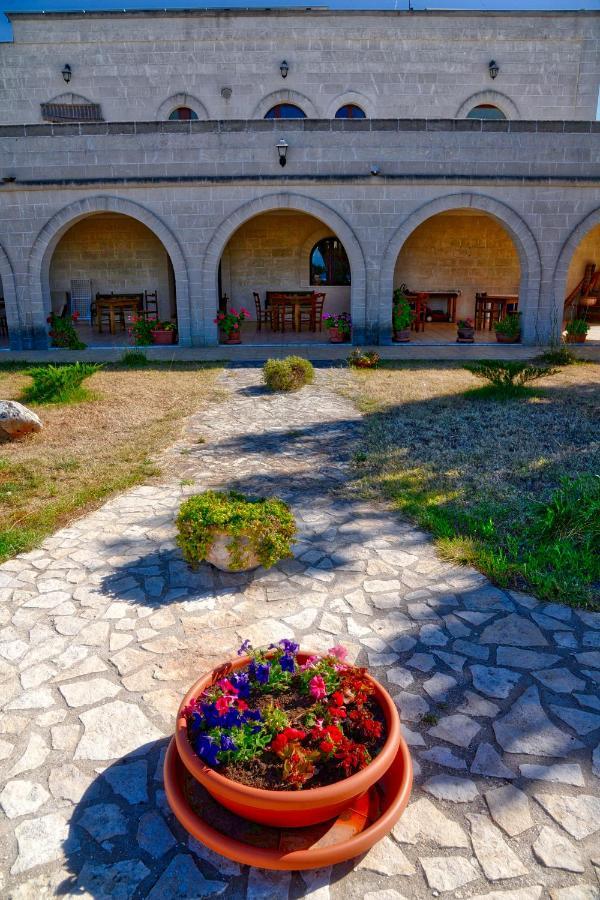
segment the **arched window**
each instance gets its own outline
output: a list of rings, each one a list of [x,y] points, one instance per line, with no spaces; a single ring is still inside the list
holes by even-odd
[[[271,108],[265,115],[265,119],[301,119],[306,118],[306,115],[300,107],[289,103],[279,103]]]
[[[169,116],[169,120],[182,121],[197,120],[198,116],[195,111],[188,107],[183,106],[177,108],[171,112]]]
[[[504,120],[508,117],[499,108],[491,104],[480,104],[471,109],[467,115],[467,118],[474,119],[499,120]]]
[[[338,109],[335,115],[335,118],[340,119],[362,119],[366,118],[365,112],[357,105],[350,103],[344,105]]]
[[[310,255],[310,284],[316,286],[346,286],[351,284],[351,270],[346,252],[341,242],[335,236],[321,239],[313,248]]]

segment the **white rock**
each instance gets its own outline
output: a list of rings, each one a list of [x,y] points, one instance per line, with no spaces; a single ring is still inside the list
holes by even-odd
[[[495,621],[486,627],[480,636],[480,642],[485,643],[501,644],[527,648],[538,646],[547,646],[547,642],[539,628],[529,619],[514,613]]]
[[[408,806],[400,820],[394,827],[392,832],[395,839],[401,843],[420,844],[424,841],[430,842],[435,846],[442,848],[469,848],[469,842],[468,837],[459,824],[453,820],[448,818],[427,798],[421,798]]]
[[[570,735],[556,727],[550,720],[541,706],[538,688],[531,686],[519,697],[505,716],[492,724],[499,744],[509,753],[521,753],[539,756],[568,757],[573,750],[582,748],[582,744]]]
[[[99,678],[92,678],[88,680],[68,683],[60,685],[59,689],[69,706],[75,708],[92,704],[113,697],[120,692],[121,687],[105,679]]]
[[[15,827],[15,833],[19,851],[17,859],[11,869],[12,874],[19,874],[35,866],[43,865],[62,858],[65,853],[77,850],[80,842],[69,836],[69,826],[65,816],[58,813],[52,813],[47,815],[24,821]]]
[[[439,800],[446,800],[452,802],[465,803],[473,801],[478,795],[478,791],[475,784],[472,780],[444,774],[440,774],[428,779],[423,785],[423,790],[431,794]]]
[[[56,799],[63,800],[68,800],[75,804],[79,803],[93,781],[95,776],[82,773],[73,763],[67,763],[61,767],[52,769],[49,775],[48,782],[51,793]]]
[[[557,823],[578,840],[587,837],[600,829],[600,798],[592,795],[566,796],[560,793],[555,795],[535,793],[534,797]]]
[[[415,874],[415,868],[402,851],[389,837],[384,837],[381,841],[377,842],[369,852],[361,859],[356,868],[370,870],[382,875],[392,876],[399,875],[407,876]]]
[[[494,826],[485,815],[473,814],[468,817],[471,824],[471,837],[474,851],[486,877],[491,881],[507,878],[511,878],[526,875],[528,871],[513,851],[504,840],[499,829]]]
[[[0,804],[8,818],[14,818],[35,812],[49,799],[50,795],[40,784],[25,780],[14,780],[7,783],[0,795]]]
[[[39,417],[33,412],[23,405],[18,402],[10,400],[0,400],[0,432],[3,440],[17,440],[29,434],[38,432],[42,430],[43,425]]]
[[[438,857],[420,858],[429,886],[432,890],[445,891],[453,891],[479,878],[480,874],[476,867],[467,858],[458,856]]]
[[[492,745],[486,742],[484,742],[478,745],[475,757],[470,769],[471,773],[506,779],[512,779],[516,777],[516,773],[507,767],[500,756]]]
[[[435,746],[430,749],[421,753],[421,758],[445,767],[458,770],[465,770],[467,767],[465,760],[455,755],[449,748],[439,746]]]
[[[282,900],[288,896],[291,877],[291,873],[286,871],[272,871],[251,867],[249,871],[246,896],[246,900]],[[157,897],[156,900],[163,900]]]
[[[386,674],[388,682],[404,688],[408,687],[414,680],[412,674],[402,667],[392,667]]]
[[[75,753],[75,759],[109,760],[140,751],[145,744],[159,739],[164,736],[150,721],[137,706],[119,700],[94,708],[80,714],[80,718],[86,730]]]
[[[445,701],[449,692],[457,685],[457,681],[452,677],[441,673],[437,673],[423,683],[423,688],[432,699],[437,702],[441,702]]]
[[[393,697],[394,702],[399,710],[401,719],[405,721],[412,722],[419,721],[429,710],[429,705],[421,696],[409,692],[403,691]]]
[[[550,894],[551,900],[600,900],[600,889],[595,885],[585,883],[567,887],[550,890]]]
[[[585,869],[579,851],[569,840],[556,829],[550,826],[543,826],[537,839],[533,844],[533,852],[537,859],[546,867],[562,869],[573,872],[582,873]]]
[[[494,717],[499,713],[500,709],[496,704],[483,698],[474,692],[466,690],[464,696],[464,701],[462,705],[457,708],[457,712],[476,717]]]
[[[150,874],[150,870],[140,861],[132,859],[106,865],[86,862],[82,868],[78,877],[75,891],[71,897],[80,897],[84,900],[125,900],[132,897],[138,884]]]
[[[521,674],[512,670],[503,668],[478,665],[470,666],[473,677],[473,684],[475,689],[491,697],[504,699],[507,698],[515,686],[522,678]]]
[[[485,796],[492,818],[509,836],[514,836],[531,827],[534,823],[531,814],[527,797],[524,793],[512,785],[505,786],[486,792]]]
[[[535,678],[551,690],[558,693],[572,693],[576,690],[583,690],[586,682],[573,675],[571,671],[563,667],[534,671],[533,674]]]
[[[539,764],[522,764],[519,767],[521,773],[525,778],[549,782],[569,784],[583,787],[585,783],[581,769],[580,764],[558,764],[547,766]]]
[[[434,737],[463,748],[467,748],[475,736],[482,728],[470,718],[462,714],[455,714],[441,719],[437,725],[430,729],[428,733]]]
[[[8,774],[8,778],[12,778],[25,772],[32,771],[40,767],[44,762],[49,754],[50,750],[44,738],[40,735],[34,732],[30,736],[25,750],[22,756],[15,764]]]

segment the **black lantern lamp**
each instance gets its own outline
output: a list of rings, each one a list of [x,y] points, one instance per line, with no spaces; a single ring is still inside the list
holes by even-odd
[[[491,60],[488,65],[488,69],[490,77],[494,80],[497,76],[499,72],[499,67],[495,60]]]
[[[288,74],[289,70],[289,66],[287,62],[288,61],[283,60],[280,64],[280,71],[282,78],[286,78]]]
[[[65,64],[62,70],[62,76],[64,81],[68,84],[71,80],[72,76],[72,72],[71,68],[69,64]]]
[[[288,144],[285,140],[281,139],[276,146],[278,153],[279,158],[279,162],[282,167],[285,167],[287,160],[287,156]]]

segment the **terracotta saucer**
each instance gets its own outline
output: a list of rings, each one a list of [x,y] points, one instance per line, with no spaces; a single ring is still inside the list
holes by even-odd
[[[282,829],[259,825],[230,813],[217,803],[187,771],[181,762],[174,739],[172,738],[164,762],[164,780],[167,799],[177,819],[192,836],[216,852],[239,863],[275,870],[300,870],[324,867],[362,855],[391,830],[406,807],[412,788],[412,763],[406,743],[401,739],[399,750],[390,768],[382,778],[336,819],[310,827]]]

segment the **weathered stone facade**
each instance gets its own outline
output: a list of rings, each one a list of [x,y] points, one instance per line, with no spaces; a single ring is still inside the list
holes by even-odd
[[[346,249],[352,270],[351,305],[357,342],[389,340],[391,292],[401,268],[403,246],[419,226],[436,214],[461,210],[492,217],[504,231],[489,251],[491,270],[510,254],[502,279],[480,285],[483,290],[518,288],[526,342],[546,342],[561,324],[568,269],[586,234],[591,253],[598,242],[590,233],[600,222],[600,123],[593,120],[598,88],[600,16],[593,14],[300,13],[255,11],[244,13],[14,15],[15,43],[0,45],[0,63],[8,101],[0,116],[0,269],[13,348],[46,347],[46,317],[52,301],[51,264],[57,245],[71,227],[93,212],[127,215],[151,229],[172,262],[181,345],[215,344],[218,266],[222,256],[225,270],[232,235],[253,217],[275,210],[307,214],[318,221],[306,240],[318,233],[337,235]],[[40,124],[40,104],[65,93],[60,68],[68,61],[74,70],[69,90],[101,105],[106,123]],[[505,122],[465,119],[471,104],[494,103],[509,117]],[[308,119],[262,119],[275,102],[300,104]],[[339,103],[358,103],[369,119],[333,119]],[[165,121],[173,108],[184,103],[196,111],[198,121]],[[283,138],[288,145],[286,168],[279,167],[276,143]],[[493,81],[486,70],[492,56],[501,72]],[[284,81],[278,70],[283,57],[290,63],[290,73]],[[141,40],[132,43],[122,36],[135,29]],[[306,279],[307,260],[299,260],[299,277]],[[221,87],[231,87],[229,100],[221,95]]]

